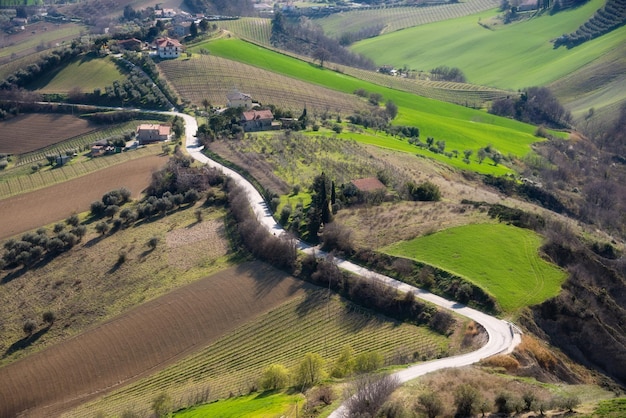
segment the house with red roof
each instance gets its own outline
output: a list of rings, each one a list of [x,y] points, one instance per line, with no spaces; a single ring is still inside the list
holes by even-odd
[[[163,37],[161,38],[157,38],[155,42],[157,53],[160,58],[177,58],[184,52],[184,47],[178,40],[167,37]]]

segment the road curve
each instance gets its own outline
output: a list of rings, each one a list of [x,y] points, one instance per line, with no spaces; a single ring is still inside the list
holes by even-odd
[[[511,352],[521,340],[518,328],[512,324],[466,306],[443,298],[426,291],[369,270],[343,259],[335,259],[338,267],[366,278],[380,282],[404,292],[413,291],[418,298],[455,312],[473,320],[481,325],[486,331],[488,335],[488,342],[479,349],[473,352],[414,365],[395,373],[400,382],[405,382],[430,372],[445,368],[460,367],[475,363],[492,355]],[[240,174],[212,160],[201,152],[203,147],[199,145],[195,134],[198,128],[195,118],[189,115],[178,113],[173,113],[185,119],[186,133],[186,148],[190,156],[198,161],[219,169],[245,190],[251,206],[258,220],[271,232],[280,236],[284,231],[280,225],[276,222],[260,193]],[[297,245],[300,250],[309,253],[316,251],[317,256],[324,256],[323,252],[314,249],[303,241],[298,241]],[[340,418],[346,416],[347,408],[343,405],[329,415],[329,418]]]

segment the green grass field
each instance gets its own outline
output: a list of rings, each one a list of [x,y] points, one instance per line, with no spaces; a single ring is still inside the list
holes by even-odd
[[[494,10],[469,16],[416,27],[361,41],[353,46],[351,50],[372,58],[378,65],[389,64],[400,67],[406,65],[410,68],[428,71],[440,65],[460,68],[471,83],[510,89],[517,89],[550,83],[601,57],[623,42],[626,36],[626,26],[569,50],[563,47],[554,50],[551,40],[565,33],[570,33],[586,20],[603,4],[603,0],[592,0],[583,6],[553,15],[548,14],[525,21],[505,25],[499,24],[492,26],[490,31],[477,23],[493,25]]]
[[[289,394],[282,392],[264,392],[262,393],[232,398],[197,407],[188,409],[174,413],[173,416],[177,418],[196,418],[209,417],[232,418],[259,418],[288,417],[297,417],[298,413],[305,401],[304,395],[298,394]]]
[[[537,252],[542,238],[532,231],[502,224],[473,224],[445,230],[406,242],[397,243],[382,249],[386,253],[418,260],[452,272],[467,279],[493,295],[505,312],[513,313],[526,306],[537,304],[559,293],[562,282],[567,278],[563,271],[542,259]]]
[[[399,114],[394,123],[419,127],[421,138],[433,137],[437,140],[445,140],[449,149],[476,149],[490,144],[504,155],[523,156],[531,151],[530,145],[539,140],[533,135],[536,127],[509,119],[497,117],[481,111],[430,99],[363,81],[348,75],[292,58],[246,42],[232,38],[213,41],[196,47],[195,52],[203,48],[208,49],[213,54],[263,68],[278,73],[347,93],[351,93],[360,88],[381,94],[385,100],[393,100],[399,108]],[[501,173],[501,168],[494,167],[493,173]],[[378,146],[386,141],[378,140]]]
[[[111,58],[107,57],[102,59],[90,55],[75,60],[66,66],[39,79],[29,87],[37,90],[42,93],[67,93],[76,88],[80,88],[83,93],[91,93],[95,88],[103,89],[107,86],[111,86],[116,79],[121,82],[127,78],[121,73]]]

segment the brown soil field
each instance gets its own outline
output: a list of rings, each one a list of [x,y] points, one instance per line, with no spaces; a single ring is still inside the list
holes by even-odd
[[[260,262],[250,262],[218,273],[144,304],[112,320],[97,326],[69,340],[46,349],[0,369],[0,417],[11,417],[22,414],[32,417],[57,416],[63,411],[155,371],[203,347],[236,327],[292,298],[303,294],[308,285]]]
[[[130,161],[111,167],[59,184],[35,191],[11,197],[0,201],[0,215],[2,219],[0,226],[0,239],[7,238],[68,217],[72,214],[87,211],[93,201],[101,199],[102,195],[114,189],[125,187],[131,191],[134,198],[138,197],[141,193],[150,183],[152,173],[164,165],[167,161],[167,157],[159,156],[151,156]]]
[[[22,154],[40,149],[98,129],[99,128],[85,120],[72,115],[58,114],[28,114],[15,117],[6,121],[0,122],[0,153],[15,154]],[[49,128],[54,125],[54,129]]]

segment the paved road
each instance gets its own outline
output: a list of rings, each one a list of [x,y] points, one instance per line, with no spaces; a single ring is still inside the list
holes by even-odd
[[[371,271],[345,260],[336,259],[337,265],[341,268],[372,280],[377,280],[404,292],[413,291],[418,298],[448,309],[469,318],[482,325],[488,334],[488,342],[479,349],[473,352],[448,358],[431,361],[415,365],[395,373],[401,382],[405,382],[430,372],[445,368],[458,367],[469,365],[496,354],[511,352],[521,340],[518,330],[514,325],[466,306],[443,298],[426,291],[395,280],[391,278]],[[220,169],[246,191],[250,203],[258,220],[272,233],[279,235],[285,231],[277,224],[259,192],[244,178],[234,171],[221,165],[202,154],[202,148],[194,136],[198,127],[195,118],[184,114],[177,114],[185,119],[186,127],[186,149],[192,157],[199,161]],[[323,257],[324,253],[311,247],[305,243],[298,241],[298,249],[308,253],[315,251],[317,255]],[[342,405],[328,417],[333,418],[340,418],[346,416],[346,407]]]

